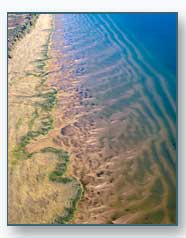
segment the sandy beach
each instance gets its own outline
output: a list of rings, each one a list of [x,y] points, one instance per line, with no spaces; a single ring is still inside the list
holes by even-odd
[[[53,25],[53,17],[50,15],[40,15],[35,26],[25,37],[18,42],[12,52],[13,57],[9,61],[8,69],[9,83],[8,87],[9,129],[9,182],[9,198],[8,202],[9,206],[9,211],[8,220],[10,224],[44,224],[48,223],[50,224],[58,222],[59,217],[68,217],[68,211],[73,205],[74,198],[77,197],[79,183],[75,179],[70,178],[66,175],[64,183],[54,181],[56,177],[51,175],[53,171],[62,176],[66,167],[68,154],[58,147],[53,147],[52,134],[48,134],[53,127],[54,122],[53,113],[57,98],[57,90],[49,84],[46,74],[50,63],[50,58],[49,54],[50,48],[50,41]]]

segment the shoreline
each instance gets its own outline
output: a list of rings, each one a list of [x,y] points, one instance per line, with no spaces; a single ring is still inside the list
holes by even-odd
[[[14,27],[11,26],[11,20],[14,21],[12,20],[14,19],[10,19],[10,22],[8,24],[8,58],[12,58],[11,51],[15,46],[16,48],[16,43],[20,40],[28,33],[33,29],[36,23],[39,16],[39,14],[20,14],[16,14],[16,18],[17,16],[21,18],[24,15],[26,16],[22,19],[22,22],[20,18],[20,24]],[[9,14],[8,17],[9,18],[13,17],[14,14]],[[10,27],[9,25],[10,23]]]
[[[40,15],[36,24],[32,31],[19,41],[13,51],[14,56],[9,63],[9,159],[9,224],[42,224],[65,223],[69,221],[72,217],[82,193],[82,188],[80,183],[74,178],[65,175],[69,158],[68,153],[63,150],[63,148],[57,147],[51,142],[50,134],[54,128],[54,124],[53,111],[56,106],[57,98],[57,91],[55,87],[51,87],[48,81],[47,71],[51,61],[50,54],[50,45],[53,26],[53,18],[49,15]],[[40,147],[39,149],[32,145],[35,141]]]

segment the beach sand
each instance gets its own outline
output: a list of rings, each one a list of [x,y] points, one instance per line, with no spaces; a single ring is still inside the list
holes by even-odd
[[[8,158],[9,167],[8,192],[8,220],[9,224],[48,224],[56,223],[61,216],[67,217],[75,197],[77,197],[77,189],[78,183],[75,179],[66,177],[65,183],[53,181],[57,178],[49,176],[58,169],[58,173],[62,176],[62,172],[66,165],[63,158],[68,158],[64,151],[57,147],[53,148],[52,136],[48,133],[53,127],[53,115],[56,99],[56,89],[48,83],[46,74],[50,58],[49,56],[50,40],[53,24],[53,16],[44,14],[39,16],[36,24],[28,35],[27,33],[24,38],[18,41],[12,52],[13,58],[9,59],[8,68],[8,131],[9,135]]]

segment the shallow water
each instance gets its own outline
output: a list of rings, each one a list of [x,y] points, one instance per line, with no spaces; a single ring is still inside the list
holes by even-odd
[[[64,113],[63,121],[73,118],[64,132],[64,138],[68,141],[67,145],[76,159],[71,164],[73,173],[78,177],[85,187],[85,195],[79,205],[79,211],[75,219],[75,223],[175,223],[176,192],[176,15],[163,14],[55,14],[54,29],[52,40],[52,51],[56,58],[56,63],[59,68],[59,72],[52,84],[57,84],[62,93],[73,94],[72,98],[60,96],[61,113]],[[66,100],[74,100],[71,104],[66,107]],[[109,195],[110,200],[106,201]]]

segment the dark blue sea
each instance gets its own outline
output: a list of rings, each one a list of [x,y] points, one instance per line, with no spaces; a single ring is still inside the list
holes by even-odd
[[[176,27],[177,21],[177,13],[156,13],[152,14],[152,13],[141,14],[137,13],[129,14],[125,14],[113,14],[112,17],[118,25],[125,33],[126,29],[130,35],[140,44],[145,48],[148,52],[159,64],[163,64],[164,67],[172,73],[176,74],[176,53],[177,25]]]

